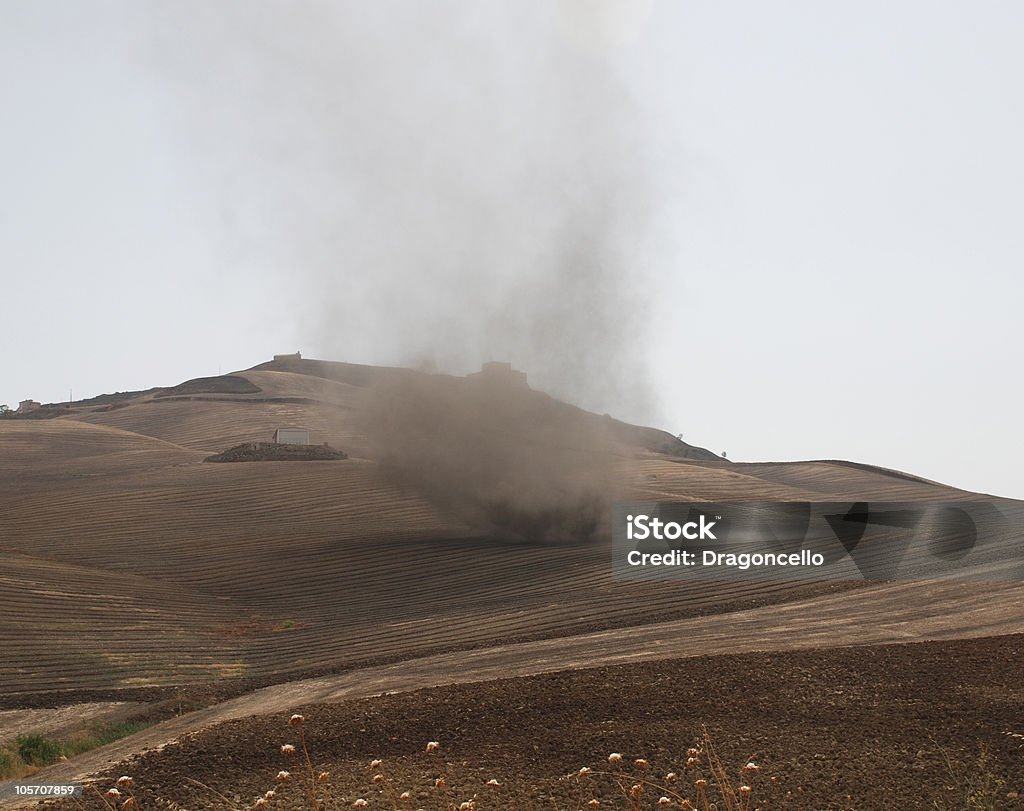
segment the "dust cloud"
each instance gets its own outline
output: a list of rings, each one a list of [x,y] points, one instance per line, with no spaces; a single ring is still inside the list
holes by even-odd
[[[663,241],[654,223],[661,191],[643,114],[615,61],[635,30],[647,23],[646,4],[589,1],[554,3],[188,3],[165,6],[151,23],[147,57],[188,114],[177,123],[199,157],[197,170],[221,201],[224,231],[256,271],[280,282],[282,314],[320,357],[465,375],[489,360],[507,361],[529,373],[532,387],[584,408],[652,421],[645,314],[657,287],[653,272]],[[456,385],[453,377],[392,379],[376,392],[364,426],[388,472],[464,512],[469,523],[518,525],[528,535],[567,503],[577,525],[558,532],[590,536],[608,453],[597,421],[535,405],[534,392]]]
[[[397,484],[416,490],[473,531],[491,537],[543,543],[586,542],[599,537],[605,529],[609,501],[615,484],[617,451],[610,429],[612,421],[584,412],[531,389],[513,374],[499,372],[462,378],[422,374],[386,379],[375,386],[361,424],[384,474]]]

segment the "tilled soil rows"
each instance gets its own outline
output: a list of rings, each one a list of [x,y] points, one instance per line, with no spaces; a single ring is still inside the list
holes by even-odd
[[[1005,733],[1024,732],[1024,635],[969,640],[717,656],[639,663],[429,689],[362,700],[298,708],[315,770],[331,773],[317,791],[329,791],[331,807],[348,808],[361,798],[372,808],[444,808],[445,796],[433,783],[443,772],[455,805],[474,798],[478,809],[578,809],[597,797],[603,808],[628,808],[612,777],[567,778],[584,767],[621,773],[627,787],[647,778],[638,808],[657,808],[664,776],[674,770],[680,777],[667,787],[693,800],[697,774],[686,766],[688,748],[700,745],[703,727],[735,779],[752,785],[752,807],[764,809],[839,809],[1024,808],[1024,742]],[[185,809],[252,807],[257,796],[274,789],[268,808],[309,808],[298,727],[289,727],[287,713],[224,723],[121,765],[97,785],[104,791],[119,774],[131,775],[142,808],[162,807],[168,800]],[[273,778],[281,769],[291,772],[291,779],[277,784]],[[300,746],[297,755],[280,751],[284,743]],[[622,753],[622,765],[608,765],[612,752]],[[758,772],[739,772],[749,760],[758,764]],[[88,808],[104,807],[95,795],[85,800]],[[427,752],[429,740],[441,744],[437,751]],[[638,757],[649,762],[643,770],[633,764]]]

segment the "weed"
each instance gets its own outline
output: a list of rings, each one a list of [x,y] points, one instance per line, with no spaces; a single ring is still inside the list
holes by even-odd
[[[751,783],[761,767],[749,759],[732,779],[717,753],[709,733],[705,726],[700,745],[688,749],[683,779],[675,770],[660,777],[650,774],[650,764],[644,757],[634,759],[630,768],[620,752],[611,753],[607,759],[608,767],[600,769],[584,767],[569,777],[579,784],[578,809],[603,807],[617,794],[631,811],[649,807],[698,810],[747,811],[752,808],[754,792]]]
[[[5,749],[0,749],[0,780],[5,780],[15,778],[24,766],[15,753]]]
[[[32,766],[44,766],[49,765],[59,760],[64,753],[61,745],[41,734],[19,735],[16,740],[16,747],[18,755],[24,764]]]
[[[0,779],[17,779],[30,774],[40,768],[64,759],[102,746],[147,728],[151,723],[123,722],[108,724],[93,724],[59,739],[52,738],[40,733],[32,733],[20,736],[11,744],[0,746]]]
[[[990,768],[988,750],[980,745],[976,763],[968,769],[962,762],[953,759],[945,749],[941,750],[945,764],[948,780],[946,787],[947,796],[932,803],[935,809],[966,809],[982,811],[990,811],[1000,808],[1007,794],[1004,780],[997,776]]]
[[[577,809],[624,807],[632,811],[649,808],[700,811],[750,811],[753,806],[753,780],[761,768],[750,759],[731,776],[718,755],[708,731],[704,728],[700,745],[688,750],[683,779],[677,772],[669,772],[662,777],[652,775],[647,759],[637,757],[628,768],[622,754],[612,753],[608,758],[608,768],[599,769],[583,768],[568,777],[579,785]],[[297,781],[290,770],[280,770],[274,779],[275,786],[254,800],[252,808],[266,809],[286,798],[291,783],[301,783],[304,806],[311,811],[347,808],[389,808],[395,811],[413,807],[413,790],[393,783],[382,759],[374,759],[368,764],[372,790],[354,798],[332,797],[330,773],[315,768],[306,742],[305,719],[300,715],[292,715],[288,725],[296,731],[297,743],[285,743],[279,748],[283,754],[299,759],[296,769],[302,780]],[[428,741],[425,746],[425,752],[436,758],[435,774],[427,790],[433,798],[433,808],[443,811],[482,811],[486,808],[510,807],[504,794],[504,785],[496,776],[481,782],[478,791],[466,798],[465,781],[455,781],[450,776],[450,767],[439,741]]]

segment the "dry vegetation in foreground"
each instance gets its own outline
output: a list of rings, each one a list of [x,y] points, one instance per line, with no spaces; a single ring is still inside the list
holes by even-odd
[[[292,714],[287,725],[294,730],[296,743],[281,744],[280,752],[294,761],[291,769],[278,770],[271,787],[248,803],[241,803],[190,777],[188,781],[208,793],[205,807],[241,811],[245,809],[300,808],[309,811],[340,811],[350,808],[432,811],[498,811],[518,807],[500,778],[494,776],[482,781],[474,792],[463,779],[456,790],[448,775],[455,766],[443,755],[440,741],[427,741],[425,751],[435,756],[434,777],[427,786],[409,786],[389,774],[382,758],[368,762],[366,789],[355,793],[339,794],[330,772],[317,768],[307,742],[304,715]],[[685,811],[760,811],[754,785],[762,767],[750,759],[732,774],[722,761],[705,726],[699,744],[688,749],[681,772],[653,773],[648,760],[639,756],[630,762],[619,752],[608,754],[607,765],[597,769],[586,766],[562,778],[575,784],[575,811],[603,808],[635,811],[676,808]],[[981,748],[976,764],[964,764],[946,757],[947,796],[930,804],[935,811],[959,809],[997,811],[1021,797],[988,768],[986,751]],[[144,805],[135,789],[135,778],[123,774],[104,792],[96,782],[86,788],[106,811],[141,811]],[[151,806],[181,810],[176,802],[158,798]],[[1007,731],[1007,736],[1024,742],[1024,734]],[[778,777],[770,776],[769,781],[775,785]],[[88,806],[81,801],[76,801],[80,809]]]
[[[369,761],[367,788],[356,795],[338,793],[330,772],[317,768],[306,738],[305,716],[293,713],[287,725],[294,731],[295,741],[280,745],[281,753],[294,761],[291,768],[279,770],[273,780],[273,786],[247,804],[239,804],[219,791],[191,778],[190,782],[208,791],[208,808],[236,809],[304,808],[310,811],[338,811],[349,808],[368,808],[417,811],[480,811],[516,808],[515,801],[504,792],[505,785],[497,776],[481,781],[477,791],[466,797],[466,780],[456,790],[448,775],[454,767],[443,754],[440,741],[427,741],[425,751],[435,756],[435,776],[427,787],[407,786],[390,775],[382,758]],[[576,811],[595,808],[623,808],[633,811],[651,808],[696,811],[754,811],[754,781],[762,767],[750,759],[732,775],[719,756],[705,727],[698,745],[687,749],[685,761],[679,772],[653,773],[647,759],[640,757],[629,760],[616,751],[607,756],[607,766],[597,769],[586,766],[562,778],[575,784]],[[122,775],[104,792],[94,783],[88,789],[108,811],[138,811],[142,807],[133,776]],[[175,803],[156,801],[163,806],[175,807]]]

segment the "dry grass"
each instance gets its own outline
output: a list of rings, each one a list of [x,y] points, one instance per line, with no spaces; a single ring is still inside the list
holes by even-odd
[[[635,758],[630,766],[620,753],[609,754],[607,767],[602,769],[582,768],[570,778],[578,783],[580,791],[579,809],[588,808],[616,807],[615,801],[632,811],[654,807],[667,809],[674,808],[702,811],[750,811],[754,806],[754,779],[762,768],[751,758],[732,775],[717,753],[710,735],[705,727],[698,745],[687,750],[685,765],[679,772],[671,771],[663,775],[652,775],[646,758]]]
[[[53,737],[40,733],[23,734],[0,746],[0,780],[19,779],[33,774],[48,765],[100,747],[148,728],[149,723],[131,722],[89,724],[65,733],[58,737]]]
[[[957,811],[964,809],[971,811],[997,811],[1004,806],[1006,801],[1017,799],[1020,795],[1014,791],[1008,791],[1006,782],[993,771],[988,750],[984,745],[980,745],[976,759],[972,762],[965,762],[954,759],[948,751],[940,748],[945,764],[945,773],[943,777],[945,796],[933,803],[933,808],[937,811]]]
[[[433,775],[427,786],[416,786],[391,776],[383,759],[369,761],[364,789],[356,794],[341,794],[331,773],[317,766],[307,743],[305,716],[292,714],[288,723],[293,740],[280,745],[281,754],[292,762],[291,768],[278,770],[265,792],[247,804],[239,804],[215,789],[193,779],[188,781],[206,790],[209,808],[242,809],[302,808],[308,811],[341,811],[348,808],[385,809],[396,811],[510,811],[515,808],[515,799],[509,796],[499,775],[472,784],[471,780],[451,778],[454,764],[447,760],[440,741],[426,741],[424,750],[434,758]],[[761,767],[751,759],[731,772],[720,758],[706,727],[699,742],[688,750],[680,770],[654,775],[646,758],[635,758],[630,764],[618,753],[609,754],[605,769],[584,768],[563,778],[577,785],[577,811],[601,808],[634,810],[675,808],[691,811],[752,811],[755,807],[754,784]],[[124,774],[104,791],[97,783],[88,784],[88,792],[108,811],[140,811],[141,805],[133,777]],[[175,809],[173,799],[161,799],[158,804]]]

